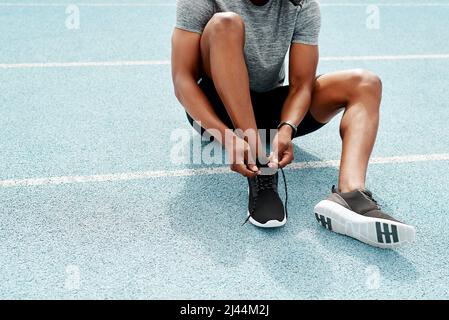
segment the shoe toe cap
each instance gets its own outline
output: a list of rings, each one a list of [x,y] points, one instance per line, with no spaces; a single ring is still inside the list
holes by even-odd
[[[265,223],[271,221],[284,221],[285,217],[285,211],[284,206],[279,196],[276,192],[266,191],[259,195],[259,196],[255,210],[253,215],[256,220],[262,223]]]

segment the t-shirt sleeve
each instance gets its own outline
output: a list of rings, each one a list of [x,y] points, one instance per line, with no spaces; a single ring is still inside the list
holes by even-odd
[[[213,0],[177,0],[176,17],[176,28],[184,30],[201,34],[209,20],[211,19],[214,13],[214,5]]]
[[[317,0],[305,0],[302,8],[301,8],[296,21],[295,29],[292,41],[294,43],[299,43],[309,45],[318,45],[318,40],[321,27],[321,17],[320,6]]]

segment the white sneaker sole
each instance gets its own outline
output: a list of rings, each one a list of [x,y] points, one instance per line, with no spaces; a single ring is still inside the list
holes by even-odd
[[[315,215],[318,222],[324,227],[331,231],[354,238],[362,242],[379,248],[390,249],[399,247],[405,245],[414,241],[416,236],[416,232],[414,227],[401,223],[389,220],[383,219],[366,217],[356,213],[344,207],[339,204],[329,200],[323,200],[315,208]]]
[[[286,224],[287,220],[287,219],[285,216],[283,221],[273,220],[271,220],[267,222],[264,224],[262,224],[256,221],[251,217],[249,219],[249,221],[250,223],[257,227],[262,228],[277,228],[282,227]],[[249,217],[250,215],[249,211],[247,214]]]

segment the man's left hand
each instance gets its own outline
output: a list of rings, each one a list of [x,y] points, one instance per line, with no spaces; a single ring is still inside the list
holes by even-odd
[[[288,126],[283,126],[278,132],[275,137],[273,141],[272,150],[270,157],[270,162],[269,166],[272,168],[276,168],[279,167],[283,168],[292,163],[294,159],[294,150],[292,140],[292,129]]]

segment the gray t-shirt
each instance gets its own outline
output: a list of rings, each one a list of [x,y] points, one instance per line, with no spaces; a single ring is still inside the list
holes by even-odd
[[[245,50],[245,57],[249,72],[251,89],[258,92],[268,91],[283,84],[285,76],[285,58],[292,42],[310,45],[317,45],[321,22],[320,8],[317,0],[305,0],[302,6],[295,7],[289,0],[271,0],[263,6],[257,6],[249,0],[177,0],[177,14],[176,27],[180,29],[201,34],[208,22],[215,13],[222,12],[233,12],[241,16],[245,24],[246,37]]]

